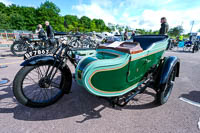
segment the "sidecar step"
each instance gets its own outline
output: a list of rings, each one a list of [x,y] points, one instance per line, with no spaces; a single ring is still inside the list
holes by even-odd
[[[123,106],[127,105],[127,103],[131,100],[137,95],[143,93],[148,86],[149,86],[149,82],[146,82],[145,85],[138,90],[137,91],[133,90],[133,91],[129,93],[133,93],[131,95],[123,99],[123,103],[121,102],[120,104],[119,99],[119,97],[118,97],[113,100],[112,101],[112,106],[115,107],[115,105],[122,107],[125,107]],[[149,81],[148,79],[147,81]]]
[[[118,106],[123,107],[128,104],[129,101],[131,100],[137,95],[144,92],[144,90],[148,87],[146,86],[145,86],[139,90],[136,91],[132,94],[126,98],[125,98],[123,103],[116,102],[115,104]]]

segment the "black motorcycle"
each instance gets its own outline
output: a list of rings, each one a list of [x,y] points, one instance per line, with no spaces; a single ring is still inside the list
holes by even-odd
[[[59,44],[58,40],[54,39],[55,38],[49,39],[33,39],[29,36],[30,37],[20,35],[20,38],[19,39],[14,41],[10,48],[12,53],[13,53],[13,55],[17,56],[21,57],[19,56],[24,56],[25,53],[30,51],[37,50],[41,50],[46,49],[51,51],[52,50],[56,48]]]
[[[198,51],[199,51],[200,47],[200,41],[196,41],[194,44],[192,51],[194,53]]]
[[[23,66],[20,70],[16,75],[13,82],[13,91],[16,98],[21,104],[31,107],[44,107],[52,104],[59,100],[64,94],[68,94],[70,92],[72,81],[72,75],[67,63],[69,61],[76,67],[79,60],[76,56],[75,53],[77,52],[77,48],[73,48],[73,46],[69,44],[62,44],[58,46],[54,52],[50,55],[48,50],[41,50],[29,52],[24,55],[24,56],[26,60],[20,65]],[[80,50],[89,50],[91,50],[87,48],[85,49],[84,48]]]

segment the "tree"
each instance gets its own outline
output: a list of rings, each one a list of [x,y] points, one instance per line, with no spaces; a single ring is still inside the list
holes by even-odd
[[[55,14],[59,14],[60,11],[59,7],[56,6],[53,2],[47,1],[45,2],[40,5],[40,8],[48,10],[54,12]]]
[[[40,24],[44,24],[45,21],[49,21],[51,26],[52,26],[55,31],[76,31],[78,30],[82,32],[97,31],[97,32],[108,31],[112,31],[105,24],[103,20],[99,19],[95,19],[91,20],[90,18],[86,16],[82,16],[80,19],[76,16],[72,15],[67,15],[63,16],[59,15],[60,11],[60,10],[54,3],[47,0],[43,3],[41,3],[40,7],[36,8],[23,6],[19,6],[14,4],[7,6],[1,2],[0,3],[0,28],[3,29],[11,29],[24,30],[28,30],[35,31],[37,25]]]
[[[65,18],[64,19],[66,22],[66,26],[69,25],[78,26],[77,23],[79,23],[79,20],[77,16],[73,15],[67,15],[63,17]]]
[[[78,17],[74,15],[66,15],[65,17],[64,15],[65,27],[66,29],[67,27],[67,31],[76,31],[78,27],[79,21]]]
[[[64,17],[59,16],[60,9],[52,2],[46,1],[46,2],[41,4],[39,8],[36,10],[37,18],[37,22],[40,24],[44,24],[45,21],[49,21],[51,25],[54,29],[54,30],[59,31],[63,31],[65,30],[64,25]]]
[[[80,27],[82,27],[86,30],[84,31],[88,31],[86,32],[90,31],[91,25],[90,26],[91,20],[89,17],[83,16],[80,18]]]
[[[169,33],[170,36],[174,36],[175,37],[180,35],[180,34],[184,32],[184,30],[182,26],[176,26],[178,27],[171,28],[168,33]]]
[[[90,23],[91,31],[97,31],[97,29],[96,25],[95,20],[92,20]]]
[[[9,21],[9,16],[8,18],[7,14],[0,12],[0,29],[6,29],[6,30],[10,28],[10,24],[8,23]]]
[[[6,13],[4,12],[7,7],[6,6],[4,3],[0,2],[0,5],[1,13]]]
[[[11,28],[10,26],[11,29],[20,30],[25,30],[24,20],[22,16],[16,13],[17,14],[11,14],[10,18],[10,22]]]

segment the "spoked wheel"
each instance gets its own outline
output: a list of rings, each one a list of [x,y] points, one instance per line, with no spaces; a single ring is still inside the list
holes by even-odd
[[[18,56],[22,56],[26,53],[27,49],[28,46],[25,46],[23,43],[22,45],[20,41],[18,41],[14,42],[11,46],[11,53],[12,51],[13,55]]]
[[[173,72],[171,72],[169,77],[166,83],[167,84],[161,85],[161,86],[158,92],[157,93],[157,100],[158,104],[159,104],[161,105],[166,103],[167,102],[172,91],[173,85],[174,87],[175,74],[176,72],[174,68],[172,71]]]
[[[17,74],[15,77],[13,84],[13,91],[16,98],[20,103],[26,106],[33,107],[44,107],[52,104],[59,100],[64,94],[65,93],[70,91],[72,82],[71,71],[67,72],[63,70],[57,66],[53,66],[52,64],[42,64],[44,65],[32,66],[26,66],[21,69]]]

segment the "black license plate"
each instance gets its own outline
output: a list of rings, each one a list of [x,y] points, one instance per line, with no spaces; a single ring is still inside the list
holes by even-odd
[[[35,51],[31,51],[24,54],[24,60],[31,58],[32,56],[41,55],[49,54],[49,50],[33,50]]]

